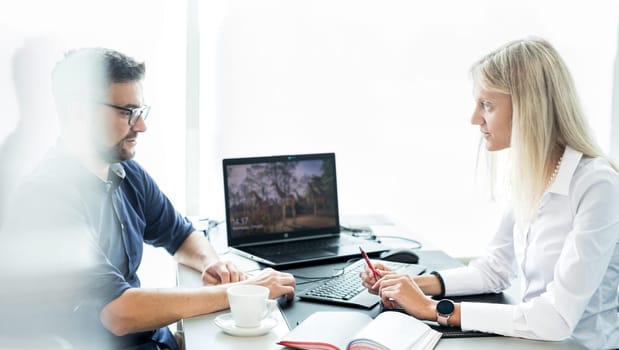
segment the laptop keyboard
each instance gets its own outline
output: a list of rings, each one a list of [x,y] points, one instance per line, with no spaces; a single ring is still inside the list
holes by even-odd
[[[329,279],[326,281],[302,292],[299,296],[302,299],[306,299],[338,303],[353,304],[369,308],[378,303],[378,297],[373,295],[371,298],[362,298],[367,300],[356,302],[352,301],[362,293],[367,293],[366,288],[362,286],[359,274],[366,268],[366,264],[363,259],[359,259],[351,265],[347,266],[341,274]],[[381,263],[393,270],[398,270],[411,265],[395,262],[381,261]],[[424,270],[420,267],[420,272]]]

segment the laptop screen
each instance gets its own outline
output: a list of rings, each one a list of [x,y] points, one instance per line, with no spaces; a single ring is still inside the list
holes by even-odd
[[[223,159],[224,184],[228,245],[235,246],[259,242],[269,242],[287,239],[305,238],[339,233],[339,224],[335,161],[335,153],[313,154],[227,159]]]

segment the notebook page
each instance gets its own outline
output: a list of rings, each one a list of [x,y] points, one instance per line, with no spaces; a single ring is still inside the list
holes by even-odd
[[[423,344],[431,344],[436,342],[426,342],[426,337],[433,337],[440,338],[440,333],[433,330],[424,323],[411,316],[398,312],[388,311],[380,314],[369,324],[360,331],[354,338],[356,340],[370,340],[368,341],[353,341],[351,345],[355,343],[368,343],[380,344],[383,348],[392,350],[409,349],[418,342],[423,348]]]
[[[333,345],[340,349],[345,349],[352,337],[362,328],[372,321],[371,317],[365,314],[358,312],[344,312],[338,311],[334,312],[326,311],[320,311],[314,313],[308,317],[300,324],[281,339],[279,344],[301,348],[313,348],[309,346],[301,346],[304,344],[309,344],[324,343]],[[312,347],[316,349],[322,347]]]

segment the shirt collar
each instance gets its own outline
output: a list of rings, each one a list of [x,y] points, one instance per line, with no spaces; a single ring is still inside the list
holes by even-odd
[[[126,174],[123,166],[119,163],[114,163],[110,165],[108,173],[108,185],[113,189],[117,189],[120,184],[125,177]]]
[[[583,155],[582,153],[566,145],[562,158],[561,163],[555,178],[548,190],[550,192],[567,196],[569,193],[569,189],[573,175]]]
[[[124,178],[126,174],[123,166],[119,163],[114,163],[110,165],[110,172],[114,174],[118,177],[122,179],[124,179]]]

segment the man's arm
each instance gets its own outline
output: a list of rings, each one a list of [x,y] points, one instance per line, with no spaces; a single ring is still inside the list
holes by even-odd
[[[226,286],[214,286],[209,288],[193,289],[159,289],[131,288],[126,290],[122,295],[106,305],[100,313],[100,318],[103,325],[115,335],[120,336],[131,333],[155,329],[175,322],[180,319],[225,309],[227,305]]]
[[[239,284],[252,284],[266,286],[270,291],[269,298],[275,298],[284,295],[294,295],[295,281],[291,274],[278,272],[271,269],[264,269],[259,274],[244,281],[224,285],[210,286],[191,289],[160,289],[128,288],[125,292],[105,306],[100,314],[101,321],[106,328],[116,335],[120,336],[130,333],[154,329],[168,325],[181,319],[214,312],[228,308],[227,288]]]
[[[174,257],[177,262],[190,267],[202,273],[202,279],[205,284],[214,284],[236,282],[246,279],[245,274],[236,267],[233,263],[225,261],[220,261],[218,256],[211,244],[206,238],[201,231],[193,231],[185,240],[179,249],[175,252]]]
[[[194,231],[187,237],[183,243],[175,253],[174,257],[177,262],[201,272],[209,265],[214,262],[219,261],[219,259],[215,251],[210,243],[201,231]]]

